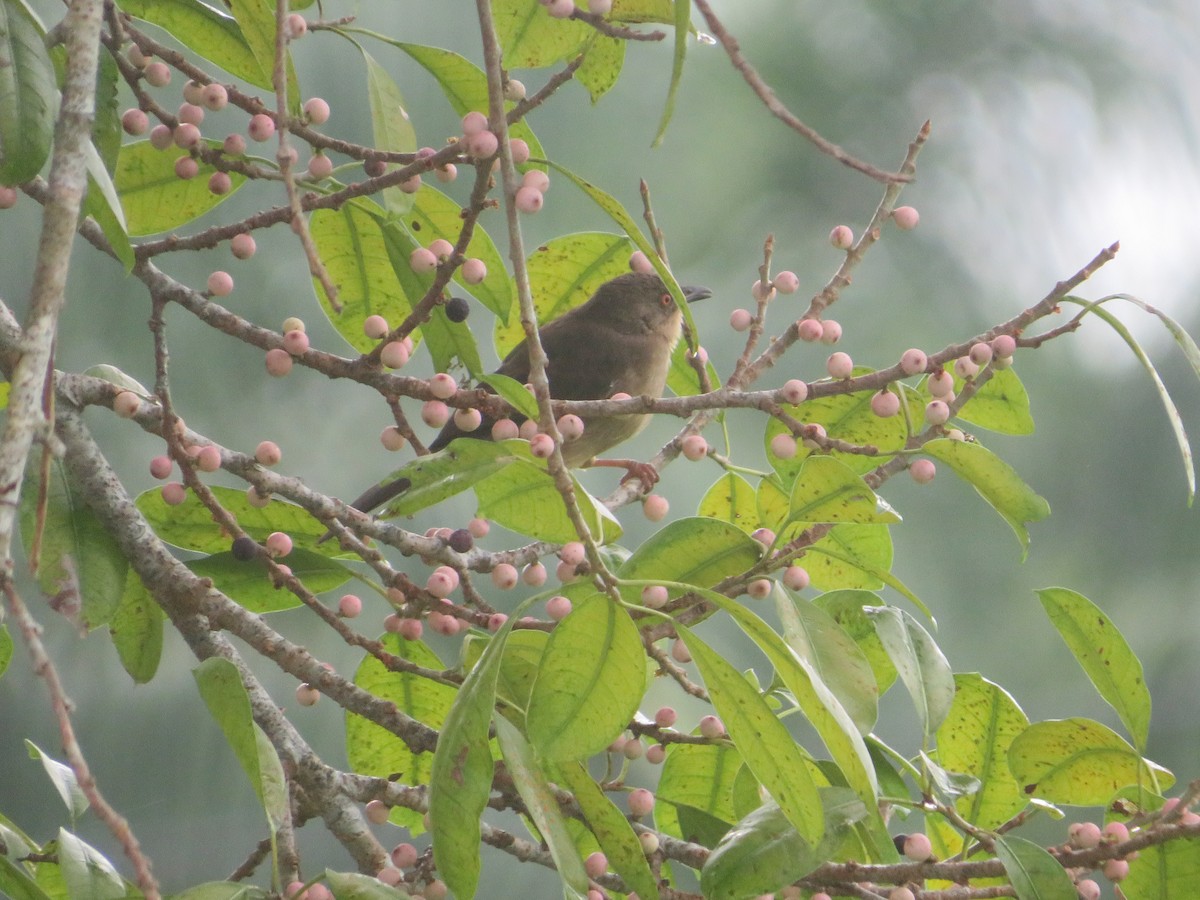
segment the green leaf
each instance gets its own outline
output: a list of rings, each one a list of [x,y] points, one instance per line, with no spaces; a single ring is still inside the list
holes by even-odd
[[[73,820],[82,816],[91,805],[79,785],[73,769],[69,766],[52,758],[31,741],[26,738],[25,743],[29,757],[40,762],[63,802]]]
[[[1161,794],[1174,783],[1174,776],[1158,765],[1141,757],[1135,749],[1116,733],[1100,723],[1083,717],[1036,722],[1015,738],[1009,750],[1009,767],[1026,795],[1057,803],[1085,806],[1103,806],[1119,790],[1129,785],[1141,785]]]
[[[221,728],[250,782],[272,828],[276,828],[284,821],[288,808],[287,784],[279,758],[265,734],[252,717],[250,701],[237,668],[230,660],[220,657],[209,657],[192,671],[200,694],[213,717]]]
[[[32,179],[41,169],[49,155],[58,101],[54,68],[43,42],[44,28],[31,8],[22,0],[5,0],[0,5],[0,185],[16,185]]]
[[[1147,847],[1140,850],[1137,859],[1130,860],[1130,871],[1126,879],[1121,882],[1121,890],[1126,900],[1186,900],[1200,895],[1200,838],[1190,837],[1170,841],[1166,843]]]
[[[741,476],[733,472],[726,472],[712,485],[701,499],[697,512],[698,516],[718,519],[732,524],[749,534],[758,528],[757,496],[754,487]]]
[[[529,629],[524,629],[511,633],[505,647],[498,679],[497,692],[500,697],[517,709],[522,710],[528,708],[529,698],[538,675],[540,663],[550,636],[545,632]]]
[[[41,536],[41,553],[37,583],[48,596],[55,597],[61,593],[68,607],[80,602],[80,621],[89,630],[109,622],[123,593],[128,564],[115,538],[111,536],[87,504],[86,498],[69,483],[60,461],[54,460],[50,464],[44,526]],[[22,541],[28,555],[36,529],[40,471],[40,465],[32,463],[26,469],[20,500],[20,522]]]
[[[632,243],[622,235],[600,232],[586,232],[563,235],[542,244],[527,257],[527,269],[538,322],[543,326],[587,301],[602,284],[628,271],[628,261],[633,249]],[[496,319],[493,338],[497,353],[502,359],[526,337],[518,314],[506,315]]]
[[[890,572],[893,559],[893,545],[890,530],[885,526],[844,523],[837,525],[806,551],[801,563],[809,573],[813,585],[823,590],[848,589],[877,590],[884,586],[886,573]]]
[[[968,482],[1009,524],[1022,546],[1022,559],[1028,553],[1029,537],[1024,525],[1046,518],[1050,513],[1049,503],[1022,481],[1012,467],[978,443],[941,439],[936,439],[923,444],[922,451],[947,464],[964,480]]]
[[[586,895],[589,880],[568,829],[566,819],[531,747],[517,728],[502,716],[495,716],[494,721],[498,742],[510,775],[525,805],[525,810],[534,823],[541,838],[546,844],[563,881],[580,896]]]
[[[1013,368],[1003,369],[993,369],[990,377],[956,415],[958,419],[997,433],[1013,435],[1031,435],[1036,428],[1031,414],[1028,394]],[[961,392],[964,382],[959,376],[953,374],[956,393]]]
[[[268,900],[270,894],[264,889],[244,883],[223,881],[225,882],[209,882],[200,884],[171,895],[171,900]],[[371,879],[381,884],[377,879]]]
[[[1138,750],[1144,753],[1147,745],[1151,708],[1151,698],[1145,683],[1142,665],[1121,633],[1102,610],[1081,594],[1062,588],[1047,588],[1036,592],[1050,619],[1100,694],[1115,710],[1130,733]]]
[[[1061,863],[1045,849],[1029,840],[1012,835],[1002,835],[995,838],[995,853],[1002,863],[1019,900],[1077,900],[1078,895],[1073,882]]]
[[[355,872],[336,872],[326,868],[325,879],[337,900],[401,900],[412,895],[379,881],[377,877]]]
[[[494,442],[459,437],[443,450],[413,460],[384,479],[384,484],[403,479],[409,481],[409,487],[388,503],[379,515],[384,518],[411,515],[470,488],[517,460],[522,459],[517,448],[519,441]]]
[[[487,383],[491,389],[505,400],[518,411],[530,419],[537,420],[540,414],[536,399],[526,387],[511,377],[498,373],[493,373],[487,376]]]
[[[204,3],[193,0],[122,0],[121,10],[132,16],[157,25],[202,57],[220,67],[237,78],[260,88],[270,88],[272,65],[262,66],[253,52],[237,22],[231,17]]]
[[[0,623],[0,676],[3,675],[11,661],[14,647],[11,635],[5,623]]]
[[[275,59],[276,22],[274,5],[254,0],[224,0],[225,6],[229,9],[240,28],[241,33],[262,72],[269,74],[273,72]]]
[[[875,607],[879,601],[878,595],[864,590],[834,590],[816,597],[813,603],[829,614],[857,643],[874,672],[880,696],[894,683],[897,673],[895,666],[883,645],[870,618],[866,615],[865,608]]]
[[[681,744],[669,744],[656,792],[655,823],[660,829],[674,837],[698,842],[711,848],[738,818],[736,796],[739,783],[738,774],[743,768],[743,760],[735,747],[729,745]],[[756,790],[751,790],[750,802],[759,803]],[[706,828],[698,828],[696,822],[703,822]]]
[[[575,79],[587,89],[593,105],[615,85],[619,78],[625,57],[626,41],[596,33],[588,44],[584,60],[575,73]]]
[[[687,517],[671,522],[647,539],[620,568],[618,574],[621,579],[674,581],[709,589],[726,578],[741,573],[759,561],[762,553],[761,546],[738,528],[718,519]]]
[[[464,681],[439,735],[431,773],[429,814],[433,837],[434,858],[440,872],[455,896],[467,899],[475,895],[480,873],[481,816],[489,797],[493,775],[493,759],[489,745],[489,731],[496,694],[497,677],[505,643],[516,620],[515,614],[498,631]]]
[[[659,896],[658,885],[637,835],[624,815],[600,788],[582,763],[565,762],[556,767],[556,779],[574,795],[589,828],[607,857],[611,868],[641,897],[656,900]]]
[[[856,570],[870,579],[863,578],[867,583],[885,585],[891,587],[911,602],[933,623],[934,618],[928,606],[902,582],[888,571],[874,566],[862,555],[856,553],[842,553],[835,550],[832,545],[825,544],[823,539],[810,548],[809,553],[814,555],[806,555],[804,559],[806,564],[811,560],[824,560],[827,565],[842,564]],[[890,534],[887,547],[891,549]],[[856,527],[851,524],[837,527]],[[854,547],[855,552],[860,548]]]
[[[1028,725],[1028,719],[1014,700],[1004,689],[975,673],[955,675],[955,694],[950,709],[936,732],[938,763],[947,770],[974,776],[980,784],[979,791],[955,801],[955,808],[966,821],[981,829],[992,830],[1024,808],[1026,800],[1007,766],[1008,752],[1013,741]],[[938,856],[954,855],[965,849],[966,838],[948,828],[938,832],[948,840],[938,849]]]
[[[496,29],[506,67],[510,69],[541,68],[576,55],[582,50],[593,30],[586,23],[572,19],[556,19],[546,15],[545,10],[536,0],[496,0],[492,3]]]
[[[106,46],[99,55],[96,78],[95,115],[92,132],[92,149],[96,151],[95,160],[103,171],[110,172],[114,166],[123,138],[123,131],[120,120],[118,85],[120,81],[119,69],[111,52]]]
[[[843,463],[828,456],[812,456],[805,462],[797,476],[791,492],[789,508],[789,520],[793,522],[818,523],[847,522],[862,524],[893,524],[901,521],[900,516],[851,469]]]
[[[0,890],[14,900],[57,900],[41,888],[26,872],[6,855],[0,855]]]
[[[300,599],[291,592],[273,584],[265,564],[259,560],[239,561],[229,550],[187,563],[188,568],[198,576],[212,580],[215,587],[250,612],[261,614],[291,609],[301,605]],[[286,558],[285,562],[295,576],[313,593],[322,593],[340,587],[353,577],[353,573],[347,566],[324,555],[301,549],[295,549]]]
[[[127,896],[126,887],[120,875],[110,861],[96,849],[61,827],[58,832],[58,861],[69,897],[91,900],[118,900]]]
[[[630,215],[614,197],[555,162],[548,161],[548,166],[567,177],[620,226],[635,246],[645,254],[663,280],[681,310],[685,331],[693,335],[699,334],[688,304],[675,278]],[[693,395],[699,393],[701,388],[698,376],[690,367],[682,368],[673,365],[666,383],[677,396]],[[714,388],[719,386],[714,369],[709,366]],[[676,353],[683,352],[677,346]]]
[[[807,663],[843,706],[861,734],[867,735],[875,724],[878,712],[879,689],[873,670],[862,649],[831,615],[818,606],[800,598],[776,584],[773,594],[784,637],[790,647]]]
[[[802,837],[810,843],[816,844],[824,834],[824,824],[817,787],[806,765],[806,755],[792,738],[787,729],[775,716],[757,690],[732,665],[689,630],[677,624],[676,629],[688,648],[708,690],[714,706],[734,744],[750,769],[775,800]]]
[[[426,752],[416,752],[390,731],[375,723],[352,713],[347,713],[345,721],[346,757],[351,770],[359,774],[387,778],[398,775],[408,784],[428,783],[433,767],[433,754]],[[355,672],[354,684],[381,700],[391,702],[406,715],[433,729],[442,728],[458,693],[452,686],[438,683],[416,674],[400,670],[392,671],[376,656],[366,655]],[[440,670],[445,667],[436,654],[423,642],[406,640],[388,632],[379,639],[385,651],[428,669]],[[420,814],[399,806],[391,808],[391,822],[419,833],[422,829]]]
[[[604,750],[634,717],[645,689],[644,653],[640,633],[627,612],[606,595],[596,594],[579,604],[554,628],[541,660],[526,714],[526,733],[542,758],[553,760],[580,760]]]
[[[475,485],[479,515],[514,531],[544,541],[559,543],[576,540],[578,535],[557,486],[542,460],[533,460],[526,441],[515,441],[514,452],[522,454],[520,459]],[[576,501],[592,535],[600,544],[614,541],[622,534],[619,522],[603,504],[586,491],[572,474]]]
[[[229,172],[232,189],[225,195],[214,195],[207,187],[208,178],[216,169],[199,161],[199,175],[184,181],[175,174],[174,166],[178,153],[157,150],[147,140],[122,145],[113,179],[124,210],[129,235],[140,236],[172,230],[193,220],[216,207],[238,191],[247,179],[238,172]],[[207,141],[210,147],[220,148],[221,141]]]
[[[654,147],[660,146],[673,113],[679,84],[681,80],[686,53],[690,22],[691,0],[674,0],[674,15],[675,35],[672,72],[667,97],[656,135],[652,143]]]
[[[85,147],[85,161],[88,169],[89,185],[82,209],[83,216],[90,216],[100,227],[111,248],[129,274],[136,260],[128,237],[123,209],[114,183],[94,146],[88,143]]]
[[[894,607],[872,607],[865,610],[866,615],[872,620],[882,643],[914,701],[926,738],[931,737],[947,716],[954,697],[955,688],[953,676],[948,662],[940,649],[925,629],[909,613]]]
[[[157,671],[162,652],[165,614],[155,601],[135,571],[131,567],[127,575],[125,589],[109,625],[109,631],[123,668],[138,685],[148,683]]]
[[[404,99],[399,87],[383,67],[366,51],[362,50],[367,72],[367,93],[373,133],[373,147],[384,151],[408,153],[416,152],[417,147],[416,134],[406,109]],[[400,215],[408,212],[413,207],[414,195],[404,192],[398,187],[388,187],[382,192],[385,207],[393,214]],[[386,165],[389,171],[401,168],[400,164],[393,163]]]

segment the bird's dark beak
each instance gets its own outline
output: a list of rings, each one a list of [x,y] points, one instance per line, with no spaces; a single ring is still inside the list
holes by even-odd
[[[690,303],[711,297],[713,293],[705,287],[681,285],[681,289],[687,302]]]

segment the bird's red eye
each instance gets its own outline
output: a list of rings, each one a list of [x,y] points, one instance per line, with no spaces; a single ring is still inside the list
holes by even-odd
[[[665,292],[660,295],[660,302],[664,307],[669,305],[674,302],[672,295],[668,292]]]

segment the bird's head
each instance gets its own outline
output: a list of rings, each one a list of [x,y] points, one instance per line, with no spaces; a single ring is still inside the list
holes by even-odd
[[[680,310],[661,278],[656,274],[630,272],[612,279],[601,286],[590,300],[577,310],[579,316],[606,325],[614,331],[635,335],[658,333],[666,334],[673,344],[679,333],[681,318]],[[689,303],[712,295],[706,288],[684,286],[682,290]]]

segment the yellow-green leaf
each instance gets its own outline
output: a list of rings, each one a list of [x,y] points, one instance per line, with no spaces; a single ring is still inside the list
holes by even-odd
[[[862,524],[892,524],[901,521],[900,516],[862,480],[855,471],[840,461],[828,456],[810,456],[798,473],[790,495],[788,517],[793,522],[816,523],[848,522]]]
[[[224,195],[213,194],[208,188],[208,178],[216,169],[200,161],[198,176],[184,181],[175,174],[174,164],[181,151],[157,150],[147,140],[122,145],[113,179],[124,210],[128,232],[131,236],[140,236],[172,230],[195,219],[219,205],[239,190],[246,180],[244,175],[229,171],[232,189]],[[220,141],[207,141],[209,147],[220,148]]]
[[[747,533],[751,533],[758,528],[758,502],[755,489],[746,479],[733,472],[726,472],[712,485],[701,499],[697,512],[698,516],[718,519],[734,525]]]

